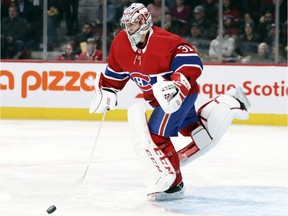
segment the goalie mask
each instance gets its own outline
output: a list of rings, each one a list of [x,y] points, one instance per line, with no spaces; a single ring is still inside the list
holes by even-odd
[[[129,39],[132,46],[136,46],[151,28],[153,24],[152,21],[151,15],[150,13],[144,5],[140,3],[134,3],[124,10],[123,15],[121,19],[121,27],[127,34]]]

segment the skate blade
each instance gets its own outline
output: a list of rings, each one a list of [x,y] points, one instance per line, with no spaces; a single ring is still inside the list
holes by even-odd
[[[152,193],[147,195],[151,201],[170,201],[182,199],[185,197],[185,189],[183,188],[182,190],[174,193],[170,193],[160,192]]]

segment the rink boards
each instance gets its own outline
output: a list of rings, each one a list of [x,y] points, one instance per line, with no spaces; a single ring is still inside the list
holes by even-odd
[[[13,62],[6,61],[1,63],[0,85],[1,93],[1,118],[6,119],[44,119],[89,120],[100,119],[102,115],[88,114],[88,108],[94,89],[94,81],[95,77],[105,70],[106,63],[79,63],[30,61],[24,62]],[[279,125],[287,125],[287,114],[288,106],[287,97],[288,93],[287,82],[287,65],[228,65],[210,64],[204,66],[204,70],[202,75],[198,82],[200,86],[200,93],[195,107],[199,107],[204,103],[216,96],[223,93],[232,87],[241,86],[249,99],[252,105],[250,110],[251,114],[250,119],[246,121],[235,121],[235,123],[252,124]],[[129,106],[139,100],[143,100],[140,89],[133,82],[129,81],[124,89],[118,95],[118,110],[110,111],[107,115],[107,120],[112,120],[127,121],[126,111]],[[147,104],[148,113],[151,113],[151,107]]]

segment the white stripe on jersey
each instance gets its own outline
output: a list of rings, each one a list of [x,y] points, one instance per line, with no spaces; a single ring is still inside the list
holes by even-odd
[[[182,65],[176,69],[174,70],[177,71],[179,70],[183,67],[195,67],[200,69],[202,73],[202,67],[200,65],[196,64],[184,64]]]
[[[112,69],[111,68],[107,66],[107,69],[106,68],[105,72],[107,71],[111,74],[113,74],[113,72],[116,76],[118,75],[122,76],[120,75],[124,76],[122,75],[127,75],[126,77],[121,79],[122,78],[118,78],[116,77],[110,76],[105,73],[103,73],[104,77],[111,80],[120,81],[126,80],[130,78],[129,75],[129,73],[127,72],[117,72]]]
[[[129,74],[129,72],[125,72],[121,71],[123,72],[118,72],[117,70],[117,72],[113,70],[113,69],[108,66],[107,65],[107,69],[112,72],[114,72],[118,74]]]
[[[173,71],[166,71],[168,72],[164,72],[155,74],[149,74],[150,77],[154,77],[163,76],[168,74],[172,74],[175,72]]]
[[[176,54],[177,55],[173,58],[175,59],[176,57],[183,56],[181,57],[186,56],[184,57],[191,56],[197,56],[198,58],[198,54],[196,53],[180,53]]]

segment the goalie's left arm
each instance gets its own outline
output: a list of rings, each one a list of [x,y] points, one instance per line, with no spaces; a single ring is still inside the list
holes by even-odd
[[[187,44],[181,44],[174,50],[175,54],[173,60],[171,64],[171,68],[174,72],[171,76],[169,80],[163,80],[160,76],[157,80],[157,83],[153,85],[153,93],[158,102],[162,108],[166,113],[172,113],[177,111],[181,106],[187,95],[198,92],[198,87],[196,82],[197,78],[201,75],[203,67],[202,63],[200,59],[195,51],[191,45]]]
[[[153,93],[158,102],[166,114],[167,113],[172,113],[177,111],[181,106],[184,99],[185,99],[189,92],[191,88],[191,86],[189,82],[183,74],[179,73],[174,73],[171,77],[171,81],[165,80],[164,81],[162,77],[158,77],[157,82],[157,83],[153,85]]]

